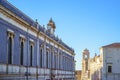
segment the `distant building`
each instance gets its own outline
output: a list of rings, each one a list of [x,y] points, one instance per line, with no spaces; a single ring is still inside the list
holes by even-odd
[[[104,46],[100,48],[100,55],[96,56],[98,55],[94,54],[96,55],[92,58],[88,57],[90,56],[89,50],[85,49],[82,54],[83,54],[82,65],[82,80],[120,80],[120,68],[119,70],[120,66],[120,43],[114,43],[106,46]]]
[[[89,78],[91,80],[101,80],[102,78],[102,60],[99,54],[98,57],[96,54],[94,57],[90,59],[90,66],[89,75],[90,73]]]
[[[6,1],[8,0],[0,0],[0,46],[0,80],[75,80],[75,64],[74,57],[75,55],[74,50],[64,43],[62,40],[55,36],[54,32],[56,27],[54,22],[51,18],[47,25],[47,29],[39,24],[37,21],[34,21],[19,10],[8,2]]]
[[[81,70],[76,70],[75,72],[76,80],[81,80],[81,72],[82,74]]]
[[[82,79],[80,80],[88,80],[90,77],[90,54],[88,49],[85,49],[82,53],[82,78],[81,76]]]

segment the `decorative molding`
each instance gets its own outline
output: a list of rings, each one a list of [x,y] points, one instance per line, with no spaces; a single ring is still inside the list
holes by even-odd
[[[7,29],[7,31],[13,34],[14,34],[14,31],[10,29]]]
[[[30,38],[29,41],[30,39],[31,44],[34,44],[34,40]]]
[[[36,27],[31,26],[26,22],[17,16],[14,16],[16,15],[4,8],[5,7],[0,6],[1,8],[0,13],[1,11],[0,15],[0,19],[1,18],[11,24],[19,28],[24,31],[29,33],[30,34],[36,37],[37,37],[38,33],[37,32],[38,30],[34,28]],[[48,36],[41,32],[41,34],[47,38],[48,39],[47,43],[51,42],[51,41],[54,43],[50,45],[52,45],[55,44],[62,48],[65,49],[63,50],[69,53],[74,56],[74,52],[72,52],[72,51],[68,49],[64,46],[61,44],[60,44]],[[45,39],[44,37],[40,37],[40,36],[38,37],[42,40],[46,40]],[[58,48],[57,46],[55,47]]]
[[[20,38],[26,39],[26,37],[24,35],[20,34]]]

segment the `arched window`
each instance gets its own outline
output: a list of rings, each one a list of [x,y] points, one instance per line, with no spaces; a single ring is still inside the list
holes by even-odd
[[[9,37],[8,40],[8,64],[12,64],[12,53],[13,55],[12,51],[13,52],[12,48],[13,46],[12,37]]]
[[[14,48],[13,49],[14,45],[13,47],[14,43],[14,31],[10,29],[8,29],[7,32],[8,38],[7,51],[8,55],[8,59],[6,60],[8,60],[8,64],[12,64],[13,62],[13,54],[14,50],[13,52]]]
[[[25,49],[24,50],[25,44],[25,40],[26,40],[24,35],[21,35],[20,33],[20,65],[24,65],[24,51]]]
[[[85,55],[85,59],[89,58],[87,57],[89,56]]]

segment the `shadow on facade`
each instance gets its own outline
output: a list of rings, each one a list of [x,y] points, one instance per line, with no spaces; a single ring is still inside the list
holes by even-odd
[[[102,66],[101,68],[96,70],[92,73],[91,74],[91,80],[102,80]]]

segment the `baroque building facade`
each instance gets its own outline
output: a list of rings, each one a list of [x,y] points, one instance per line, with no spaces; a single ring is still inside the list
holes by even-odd
[[[84,50],[82,54],[83,55],[82,62],[82,76],[81,80],[120,80],[120,69],[119,71],[120,65],[120,43],[114,43],[109,45],[103,46],[100,48],[100,55],[96,55],[92,58],[88,57],[90,56],[89,50],[87,49]]]
[[[74,57],[75,55],[74,50],[67,45],[61,40],[57,37],[56,37],[54,33],[56,27],[54,22],[51,18],[47,25],[47,30],[36,21],[34,21],[23,13],[21,11],[11,4],[6,0],[0,0],[0,46],[0,80],[75,80],[75,64]]]

